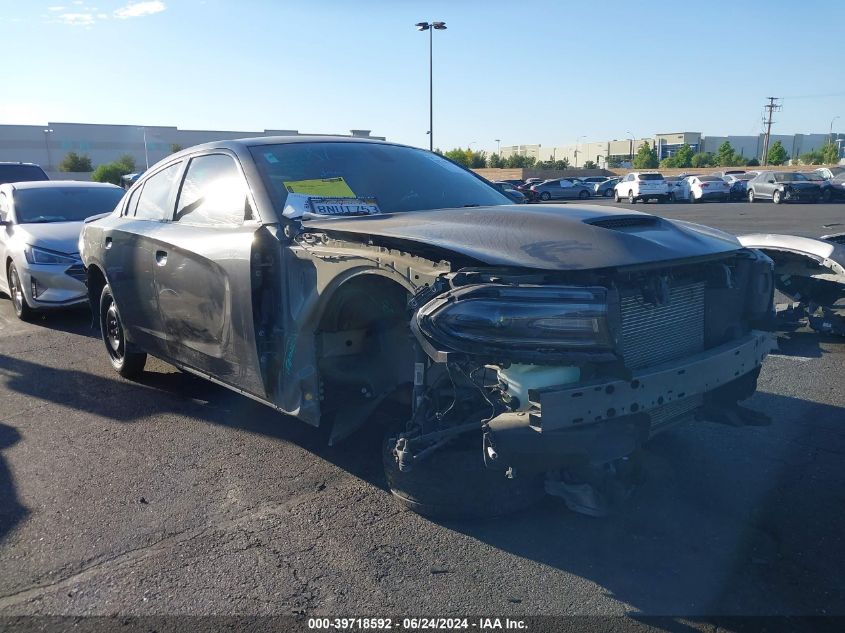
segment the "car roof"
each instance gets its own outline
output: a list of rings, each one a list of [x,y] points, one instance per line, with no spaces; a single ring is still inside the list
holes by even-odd
[[[29,162],[9,161],[0,161],[0,166],[4,166],[11,165],[18,166],[23,165],[41,167],[38,164]]]
[[[117,186],[110,183],[102,183],[90,181],[64,180],[52,180],[48,181],[26,181],[10,183],[5,184],[15,190],[57,188],[72,188],[76,187],[97,188],[112,188],[121,189]]]
[[[168,157],[168,159],[189,155],[201,150],[212,149],[227,149],[237,152],[245,150],[251,147],[270,145],[301,143],[336,142],[366,143],[410,147],[400,144],[373,138],[332,135],[303,135],[299,136],[273,136],[251,137],[214,141],[192,146]]]

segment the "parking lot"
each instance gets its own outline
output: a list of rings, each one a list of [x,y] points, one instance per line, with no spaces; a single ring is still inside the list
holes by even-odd
[[[434,522],[398,508],[384,487],[378,444],[366,432],[337,447],[327,448],[312,430],[265,407],[151,359],[141,382],[121,380],[111,371],[87,311],[50,315],[30,324],[19,322],[4,297],[0,312],[0,614],[322,614],[375,615],[528,614],[580,615],[845,614],[845,472],[841,466],[845,450],[845,341],[800,329],[781,335],[780,350],[766,361],[757,393],[747,404],[771,416],[772,426],[736,428],[705,423],[685,426],[656,438],[644,454],[647,481],[627,508],[612,518],[594,519],[572,513],[552,497],[527,513],[483,522]],[[637,204],[633,208],[740,233],[766,231],[810,236],[845,231],[845,205],[703,204]]]

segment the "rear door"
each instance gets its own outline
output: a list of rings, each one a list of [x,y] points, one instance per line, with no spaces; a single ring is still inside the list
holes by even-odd
[[[182,161],[176,161],[158,170],[145,179],[128,197],[121,212],[122,217],[116,226],[103,231],[103,258],[109,282],[128,338],[153,355],[166,356],[168,352],[165,330],[160,316],[156,273],[163,250],[163,235],[171,218],[177,183],[184,165]]]
[[[576,196],[575,189],[576,189],[571,181],[562,178],[559,182],[559,186],[553,188],[553,197],[564,199],[567,198],[571,198]]]
[[[266,396],[259,374],[253,331],[250,261],[254,235],[260,225],[253,214],[249,191],[239,163],[231,153],[217,151],[192,157],[186,168],[176,202],[176,212],[163,240],[164,259],[157,268],[160,310],[167,334],[170,356],[178,362],[206,373],[224,382],[259,396]]]

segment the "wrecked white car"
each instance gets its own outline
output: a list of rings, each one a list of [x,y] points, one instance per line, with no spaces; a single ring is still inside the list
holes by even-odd
[[[778,304],[778,314],[785,322],[806,318],[810,327],[817,331],[845,336],[845,233],[822,236],[817,239],[789,235],[767,234],[753,234],[738,236],[739,241],[745,246],[761,251],[773,260],[775,268],[775,288],[789,299],[792,303]]]
[[[562,496],[576,509],[601,514],[607,499],[605,483],[626,471],[626,459],[654,434],[688,419],[706,419],[738,424],[762,421],[737,403],[753,394],[761,364],[771,346],[772,260],[725,233],[694,224],[585,204],[566,207],[515,205],[479,177],[436,154],[387,142],[329,137],[280,137],[228,141],[198,146],[170,156],[143,174],[111,216],[86,224],[79,249],[88,271],[90,300],[99,319],[108,360],[125,377],[140,372],[149,353],[316,426],[328,426],[336,443],[366,425],[381,425],[387,482],[399,501],[429,514],[500,513],[546,490]]]

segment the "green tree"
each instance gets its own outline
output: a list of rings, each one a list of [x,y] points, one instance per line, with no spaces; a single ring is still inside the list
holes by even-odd
[[[553,168],[559,170],[564,170],[570,168],[570,163],[567,157],[563,157],[565,158],[555,160],[553,164]]]
[[[584,169],[597,169],[598,165],[593,161],[592,160],[588,160],[587,162],[586,160],[583,166]]]
[[[839,162],[839,149],[834,143],[827,143],[820,151],[822,164],[834,164]]]
[[[75,152],[71,151],[63,158],[58,167],[58,170],[62,172],[89,172],[93,171],[91,160],[87,155],[80,155]]]
[[[122,176],[133,172],[135,167],[131,168],[126,164],[118,161],[99,165],[92,173],[91,179],[96,182],[105,182],[120,185]]]
[[[760,161],[756,158],[751,158],[746,162],[746,166],[753,167],[761,166],[760,165]]]
[[[509,168],[529,168],[535,166],[536,158],[522,155],[515,154],[510,156],[506,159],[506,166]]]
[[[126,166],[128,170],[126,173],[132,173],[136,171],[136,162],[133,156],[129,154],[122,154],[115,162],[120,164]]]
[[[660,161],[660,168],[677,168],[677,159],[675,155],[666,158]]]
[[[505,166],[505,160],[498,154],[493,153],[490,157],[488,161],[488,166],[492,168],[501,168]]]
[[[172,143],[170,146],[170,152],[172,153],[176,153],[182,150],[183,146],[177,143]]]
[[[675,166],[681,168],[692,167],[692,159],[695,153],[689,144],[684,144],[677,151],[674,156],[675,160]]]
[[[484,152],[470,152],[470,168],[484,168],[488,166],[488,162],[486,156]]]
[[[650,146],[647,140],[643,144],[638,150],[633,160],[633,167],[637,169],[649,169],[658,167],[659,163],[656,148]]]
[[[799,155],[799,159],[802,164],[807,165],[816,165],[823,164],[824,160],[822,156],[822,152],[817,150],[813,150]]]
[[[692,157],[691,162],[691,167],[708,167],[717,165],[717,158],[711,153],[707,152],[705,153],[697,153]]]
[[[469,166],[469,162],[467,154],[467,150],[464,150],[460,148],[456,148],[445,152],[444,156],[449,159],[455,162],[464,166]]]
[[[785,163],[789,157],[781,142],[778,139],[769,150],[767,156],[767,163],[774,165],[781,165]]]

